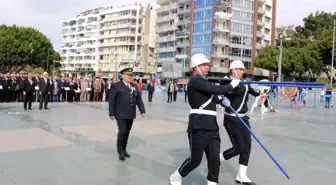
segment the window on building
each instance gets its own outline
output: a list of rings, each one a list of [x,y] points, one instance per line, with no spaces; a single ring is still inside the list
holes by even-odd
[[[252,44],[252,38],[250,37],[242,37],[242,43],[243,45],[247,45],[251,46]]]
[[[194,15],[194,19],[195,21],[203,19],[203,11],[199,11],[201,12],[195,12]]]
[[[209,57],[211,56],[211,48],[210,46],[208,47],[193,47],[192,50],[192,55],[196,54],[197,53],[202,53]]]
[[[270,23],[271,22],[271,18],[267,17],[265,17],[265,22]]]
[[[242,49],[240,48],[236,48],[232,47],[231,49],[230,47],[230,55],[233,56],[241,56]]]
[[[237,44],[241,44],[241,38],[242,37],[238,36],[231,35],[231,43]]]
[[[249,0],[233,0],[232,3],[233,6],[235,7],[242,8],[246,9],[253,10],[254,6],[254,2]]]
[[[251,58],[252,56],[252,50],[248,49],[243,49],[242,56],[242,57]]]
[[[247,33],[252,34],[253,32],[253,26],[244,24],[236,23],[232,23],[232,31],[234,32]]]
[[[266,5],[265,7],[266,11],[271,11],[272,8],[270,7],[272,6]]]
[[[250,70],[251,68],[251,62],[245,61],[243,61],[244,65],[247,70]]]
[[[197,35],[193,36],[193,44],[200,44],[207,43],[211,43],[211,34],[208,34],[204,35]]]
[[[249,22],[253,22],[253,15],[254,14],[245,12],[233,10],[232,13],[232,19],[237,20],[245,21]]]
[[[270,34],[270,29],[266,28],[264,30],[265,34]]]

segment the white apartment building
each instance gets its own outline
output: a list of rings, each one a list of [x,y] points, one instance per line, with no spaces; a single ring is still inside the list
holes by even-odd
[[[162,72],[162,63],[167,62],[176,62],[176,47],[175,43],[176,43],[177,20],[177,6],[178,8],[177,0],[158,0],[157,2],[160,6],[160,8],[156,9],[157,18],[156,21],[156,33],[157,37],[156,44],[157,49],[156,52],[157,72],[160,73]]]
[[[69,74],[70,76],[83,75],[87,75],[91,72],[92,74],[97,68],[97,61],[99,57],[98,52],[98,39],[99,21],[100,17],[99,13],[100,9],[83,12],[75,18],[68,20],[62,21],[62,30],[61,53],[61,63],[62,67],[61,70],[62,74]]]
[[[95,76],[116,76],[120,70],[126,67],[132,67],[137,76],[149,79],[151,75],[155,73],[156,67],[154,56],[155,40],[155,22],[156,16],[150,5],[136,4],[117,8],[110,7],[97,9],[93,11],[90,11],[91,14],[85,16],[88,18],[92,14],[97,16],[96,28],[92,40],[90,47],[95,49],[89,50],[86,48],[85,52],[89,51],[93,55],[90,59],[91,65],[87,65],[86,58],[78,58],[77,55],[79,48],[74,49],[66,45],[62,49],[62,70],[71,74],[85,76],[89,75],[90,71],[94,72]],[[75,50],[74,57],[79,59],[76,62],[77,66],[68,55],[70,49]],[[80,70],[76,67],[81,65],[85,70]],[[70,31],[66,25],[64,33]],[[75,43],[79,44],[81,40],[75,39]],[[82,14],[75,19],[78,21]],[[76,27],[75,31],[79,31]]]

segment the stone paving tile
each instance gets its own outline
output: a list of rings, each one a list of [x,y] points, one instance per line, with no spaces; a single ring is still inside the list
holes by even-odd
[[[0,153],[5,152],[28,150],[40,148],[52,147],[68,145],[72,144],[71,142],[61,139],[53,135],[38,128],[23,130],[6,131],[0,130]]]
[[[154,96],[154,103],[148,103],[145,93],[143,97],[148,114],[146,119],[137,118],[129,140],[128,150],[132,154],[131,158],[122,163],[117,160],[116,143],[115,139],[116,133],[115,122],[109,120],[107,110],[108,103],[62,103],[50,104],[50,111],[22,111],[22,104],[0,104],[0,119],[6,121],[10,120],[14,127],[0,121],[4,129],[17,129],[38,128],[74,144],[66,146],[12,152],[0,153],[0,184],[14,184],[12,179],[16,180],[17,184],[66,184],[96,185],[117,184],[142,184],[147,185],[168,184],[168,177],[183,161],[189,155],[188,142],[186,134],[188,111],[188,104],[180,100],[184,100],[183,94],[179,94],[178,101],[167,105],[165,96]],[[301,118],[294,108],[291,115],[290,105],[282,104],[278,113],[261,115],[258,107],[250,117],[253,131],[279,162],[291,177],[290,181],[286,179],[271,160],[253,138],[251,159],[248,172],[249,176],[260,185],[311,185],[332,183],[336,172],[336,164],[334,157],[336,150],[335,136],[334,132],[336,124],[334,120],[335,110],[318,107],[299,108],[303,115]],[[236,175],[237,163],[237,158],[222,163],[221,168],[219,185],[228,185],[235,184],[234,179]],[[202,185],[206,183],[207,165],[204,156],[202,164],[185,179],[184,184]],[[222,125],[223,115],[219,114],[218,119],[222,141],[221,146],[221,151],[232,146]],[[105,132],[89,128],[103,128],[102,124],[111,129]],[[65,128],[83,128],[86,133],[81,133]],[[8,114],[8,112],[19,112],[19,114]],[[41,176],[41,182],[36,180]],[[90,138],[88,133],[95,136]]]

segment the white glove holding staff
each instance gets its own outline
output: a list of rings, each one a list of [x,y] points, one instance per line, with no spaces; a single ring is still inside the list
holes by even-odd
[[[228,98],[223,95],[218,95],[219,100],[220,100],[225,107],[229,107],[230,106],[230,102]]]

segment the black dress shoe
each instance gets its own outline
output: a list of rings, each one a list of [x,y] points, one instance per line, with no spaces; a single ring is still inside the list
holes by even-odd
[[[45,110],[49,110],[49,108],[44,108]]]
[[[124,156],[129,158],[130,157],[131,157],[129,153],[125,151]]]
[[[237,185],[238,184],[247,185],[257,185],[253,182],[244,182],[236,180]]]
[[[119,154],[119,160],[124,161],[125,161],[125,157],[124,154]]]

